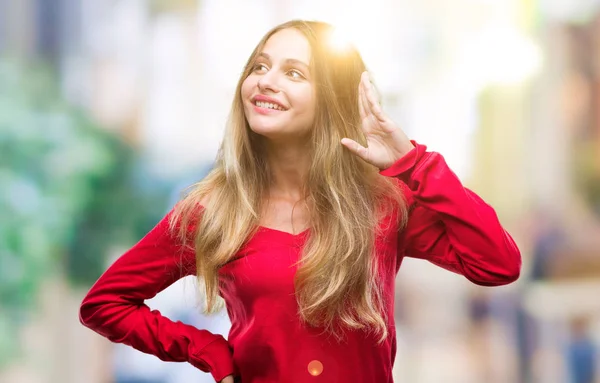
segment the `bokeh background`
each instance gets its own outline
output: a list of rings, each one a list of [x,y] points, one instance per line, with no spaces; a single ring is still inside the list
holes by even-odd
[[[406,260],[397,280],[398,353],[394,372],[397,382],[518,383],[600,383],[600,179],[600,0],[302,0],[0,0],[0,383],[210,383],[211,377],[184,363],[167,363],[106,340],[78,323],[78,307],[86,291],[109,264],[144,235],[173,205],[184,188],[207,173],[215,156],[237,80],[244,63],[261,36],[274,25],[296,17],[334,22],[358,46],[380,89],[385,109],[413,138],[442,153],[463,182],[492,204],[522,250],[525,265],[519,282],[500,288],[475,287],[463,278],[421,261]],[[169,317],[227,335],[229,325],[225,314],[207,318],[199,313],[194,283],[183,279],[147,303]]]

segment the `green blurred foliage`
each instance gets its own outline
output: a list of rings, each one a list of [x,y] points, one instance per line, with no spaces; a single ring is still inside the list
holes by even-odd
[[[115,136],[100,128],[80,110],[70,105],[61,98],[55,76],[47,66],[0,59],[0,188],[2,192],[0,200],[0,311],[0,366],[18,353],[18,327],[26,321],[34,306],[35,299],[45,277],[64,274],[73,285],[89,287],[98,277],[106,266],[106,258],[111,249],[130,245],[140,238],[162,215],[167,204],[169,184],[151,179],[136,151]]]

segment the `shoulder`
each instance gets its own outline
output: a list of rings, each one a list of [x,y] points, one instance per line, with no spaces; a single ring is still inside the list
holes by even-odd
[[[396,191],[402,198],[404,201],[404,207],[409,210],[414,208],[415,202],[415,198],[414,193],[404,181],[398,178],[394,177],[390,177],[389,180],[395,185]]]

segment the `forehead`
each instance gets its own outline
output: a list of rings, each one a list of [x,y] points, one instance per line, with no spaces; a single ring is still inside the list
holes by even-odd
[[[311,59],[311,48],[309,43],[305,36],[299,31],[293,28],[287,28],[279,31],[273,34],[266,42],[261,52],[268,54],[274,62],[275,61],[290,59],[299,60],[309,64]]]

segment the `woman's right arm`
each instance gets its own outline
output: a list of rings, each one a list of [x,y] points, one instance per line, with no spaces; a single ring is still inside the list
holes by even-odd
[[[163,316],[156,310],[152,310],[143,302],[153,297],[179,279],[196,273],[195,254],[192,250],[183,251],[169,231],[169,213],[143,238],[119,258],[98,280],[85,297],[80,308],[80,320],[82,324],[107,338],[113,342],[127,344],[142,352],[152,354],[164,361],[187,362],[205,372],[210,372],[217,382],[234,373],[235,369],[229,344],[223,337],[180,322],[174,322]]]

